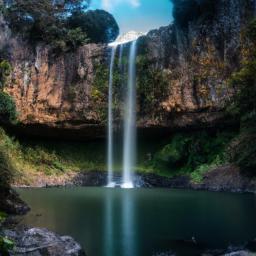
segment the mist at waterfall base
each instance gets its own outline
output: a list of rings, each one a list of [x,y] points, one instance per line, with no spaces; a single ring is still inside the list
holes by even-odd
[[[111,188],[116,186],[120,186],[123,188],[134,188],[133,179],[133,175],[135,167],[136,157],[136,52],[137,38],[141,35],[131,32],[127,37],[131,36],[135,38],[135,40],[130,41],[123,37],[124,43],[115,42],[110,44],[111,50],[111,55],[109,73],[109,88],[108,111],[108,145],[107,149],[108,173],[108,182],[107,187]],[[113,133],[114,127],[113,99],[113,76],[115,61],[115,57],[118,46],[119,46],[119,52],[118,69],[121,74],[124,71],[122,63],[123,51],[123,45],[129,43],[128,74],[128,81],[121,81],[127,85],[125,93],[124,102],[124,116],[123,151],[123,176],[122,181],[118,184],[114,181],[113,170],[113,163],[114,141]],[[123,73],[121,77],[125,77]]]

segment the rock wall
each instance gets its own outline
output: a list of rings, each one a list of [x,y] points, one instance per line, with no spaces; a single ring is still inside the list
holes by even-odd
[[[19,113],[19,118],[22,123],[45,123],[49,124],[66,122],[75,123],[90,123],[101,122],[95,112],[95,107],[90,100],[91,90],[93,83],[95,65],[99,64],[103,59],[104,46],[100,45],[90,44],[79,48],[76,52],[63,54],[55,56],[47,46],[39,45],[34,49],[24,44],[18,40],[11,40],[12,42],[9,48],[11,52],[10,57],[10,61],[13,68],[8,87],[6,89],[10,95],[14,96]]]
[[[152,31],[146,36],[139,40],[139,54],[144,54],[149,62],[152,69],[164,73],[168,81],[167,94],[158,101],[158,112],[151,116],[158,117],[160,110],[161,118],[146,118],[139,114],[138,126],[144,127],[155,126],[177,129],[191,127],[206,127],[229,123],[222,110],[226,103],[235,92],[235,88],[230,88],[227,81],[233,71],[237,70],[243,57],[241,35],[244,29],[255,13],[256,0],[217,0],[208,14],[201,10],[200,1],[195,1],[194,5],[199,3],[198,12],[193,16],[181,21],[177,19],[169,26]],[[99,45],[91,44],[81,47],[74,52],[55,55],[50,48],[42,44],[33,46],[12,35],[4,20],[0,16],[0,47],[12,64],[13,71],[5,90],[14,97],[19,114],[19,119],[23,125],[42,125],[51,127],[71,129],[92,126],[93,128],[101,126],[103,131],[105,123],[99,110],[103,106],[107,106],[107,94],[104,102],[95,101],[93,89],[96,70],[99,65],[108,65],[109,52],[106,45]],[[175,10],[178,17],[187,17],[182,11],[190,0],[174,0]],[[158,84],[157,82],[150,86],[157,88]],[[137,106],[139,110],[144,106]],[[138,99],[139,105],[142,99]],[[193,5],[191,11],[195,10]]]
[[[231,88],[228,81],[232,73],[239,69],[240,64],[243,59],[243,46],[247,42],[243,42],[242,35],[247,25],[255,16],[255,12],[256,0],[219,0],[215,1],[205,0],[200,1],[178,0],[174,0],[174,12],[176,19],[172,25],[152,31],[148,34],[145,40],[148,58],[154,69],[160,69],[167,73],[169,77],[169,91],[168,95],[164,101],[160,102],[167,121],[182,123],[181,125],[192,125],[193,123],[210,124],[214,125],[217,121],[221,122],[226,119],[222,110],[226,104],[235,93],[235,88]],[[194,16],[190,15],[195,12]]]

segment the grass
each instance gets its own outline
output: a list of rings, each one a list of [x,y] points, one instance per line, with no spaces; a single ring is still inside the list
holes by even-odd
[[[71,143],[43,141],[28,141],[22,140],[20,141],[7,135],[2,128],[0,131],[0,146],[5,152],[13,166],[13,169],[16,170],[13,178],[23,184],[29,184],[32,179],[38,174],[47,175],[61,175],[66,173],[84,170],[85,171],[95,171],[93,170],[103,171],[106,169],[105,162],[105,155],[104,148],[101,144],[89,143]]]
[[[39,176],[60,176],[71,173],[83,171],[106,171],[106,148],[105,141],[85,142],[42,141],[38,140],[19,140],[9,137],[1,128],[0,133],[0,148],[4,149],[7,156],[16,171],[14,174],[14,180],[20,184],[29,185]],[[232,132],[218,132],[214,134],[201,133],[185,134],[177,134],[167,138],[150,140],[150,139],[143,140],[139,139],[138,148],[136,172],[143,174],[152,173],[167,177],[186,175],[190,176],[193,182],[197,183],[201,182],[204,174],[208,171],[221,165],[226,161],[224,152],[227,145],[234,135]],[[114,155],[117,159],[114,162],[114,171],[119,173],[122,169],[122,142],[118,141],[115,145],[115,151]]]

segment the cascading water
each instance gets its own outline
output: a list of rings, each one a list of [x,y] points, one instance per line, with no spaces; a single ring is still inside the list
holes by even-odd
[[[129,44],[130,48],[129,56],[128,71],[128,75],[127,90],[125,98],[124,128],[123,162],[123,177],[121,187],[124,188],[134,188],[133,179],[133,174],[135,166],[136,154],[136,53],[137,39],[143,34],[132,31],[109,45],[112,48],[111,55],[109,81],[109,91],[108,114],[108,179],[108,183],[107,187],[115,187],[116,185],[113,179],[113,148],[114,144],[113,135],[113,80],[114,65],[116,52],[118,46],[120,46],[119,50],[119,56],[118,63],[119,71],[123,73],[125,69],[122,66],[122,61],[123,53],[125,45]],[[121,74],[123,79],[125,74]]]
[[[123,188],[134,188],[133,181],[133,174],[135,165],[136,145],[136,49],[137,39],[131,43],[129,57],[128,80],[127,95],[125,104],[124,130],[124,137],[123,160],[123,184],[120,186]]]
[[[110,70],[109,79],[109,88],[108,92],[109,96],[108,105],[108,148],[107,152],[108,170],[108,187],[114,187],[115,185],[113,181],[113,142],[114,144],[113,137],[113,89],[113,77],[114,63],[116,51],[116,46],[113,46],[111,52]]]

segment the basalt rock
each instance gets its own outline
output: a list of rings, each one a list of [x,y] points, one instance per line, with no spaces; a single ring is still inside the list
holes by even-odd
[[[32,229],[18,230],[4,230],[3,235],[14,241],[15,245],[14,250],[10,251],[10,255],[21,256],[41,256],[45,255],[54,256],[86,256],[80,245],[72,238],[68,236],[60,236],[54,233],[47,230],[48,229],[30,228]]]

